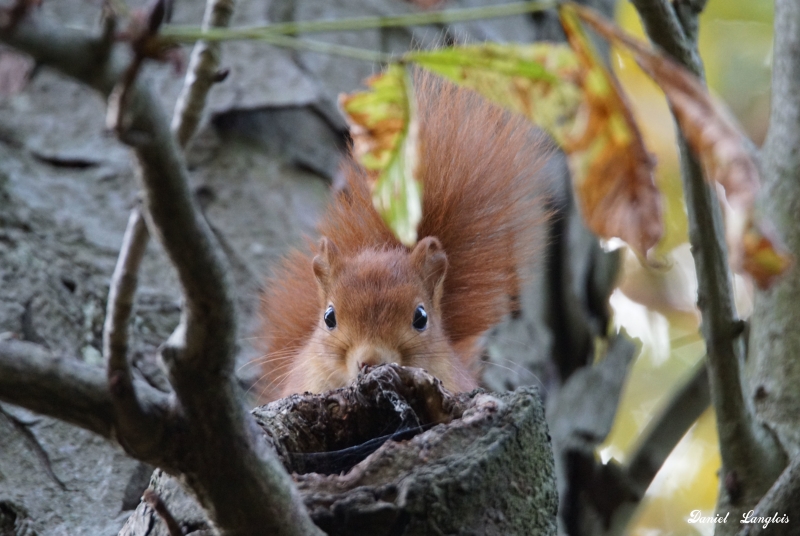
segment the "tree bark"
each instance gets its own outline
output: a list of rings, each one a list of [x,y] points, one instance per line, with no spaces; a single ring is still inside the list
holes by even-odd
[[[763,179],[759,208],[771,221],[796,260],[790,271],[768,290],[757,292],[751,323],[748,363],[749,382],[746,391],[755,407],[757,415],[776,431],[784,447],[793,459],[800,454],[800,377],[800,332],[797,328],[800,323],[800,262],[800,227],[797,222],[800,206],[800,102],[797,91],[800,82],[800,4],[790,0],[776,0],[771,113],[768,133],[762,151]]]
[[[556,535],[557,496],[552,453],[541,399],[530,387],[499,395],[482,392],[451,394],[443,389],[440,382],[420,369],[404,369],[395,365],[383,365],[362,374],[353,386],[321,395],[295,395],[252,411],[288,471],[292,473],[313,521],[329,535],[413,535],[469,533],[491,535]],[[150,485],[180,524],[201,527],[204,522],[201,512],[174,480],[159,472]],[[167,534],[165,525],[153,511],[142,503],[119,536],[146,536],[152,522],[157,534]]]

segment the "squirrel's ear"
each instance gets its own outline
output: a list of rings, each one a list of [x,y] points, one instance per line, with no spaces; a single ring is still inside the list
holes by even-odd
[[[411,258],[412,262],[422,276],[424,286],[429,296],[437,307],[440,300],[443,288],[443,284],[448,264],[447,257],[438,239],[434,237],[428,236],[419,241],[411,253]]]
[[[326,292],[334,269],[337,264],[339,256],[339,250],[331,240],[326,237],[322,237],[318,245],[319,253],[313,258],[313,270],[316,278],[321,288]]]

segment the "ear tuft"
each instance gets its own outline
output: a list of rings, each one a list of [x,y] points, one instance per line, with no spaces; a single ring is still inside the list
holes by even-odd
[[[411,253],[411,261],[422,277],[424,287],[429,297],[437,308],[442,292],[444,279],[448,264],[447,257],[439,240],[436,237],[428,236],[419,241]]]
[[[339,250],[331,240],[326,237],[322,237],[318,245],[319,252],[314,258],[312,263],[315,276],[322,290],[327,291],[332,276],[338,264],[339,256]]]

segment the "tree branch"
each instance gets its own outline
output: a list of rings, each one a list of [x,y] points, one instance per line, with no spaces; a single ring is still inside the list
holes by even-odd
[[[116,439],[114,409],[103,370],[70,358],[53,356],[41,346],[28,342],[10,340],[0,342],[0,400],[69,422],[111,440]],[[133,381],[141,406],[147,414],[162,415],[169,411],[168,396],[142,381]]]
[[[800,267],[797,261],[800,257],[800,228],[796,222],[800,201],[800,101],[797,90],[800,79],[800,4],[793,0],[775,0],[771,97],[771,110],[767,135],[762,150],[763,160],[763,183],[758,202],[758,209],[769,216],[779,235],[795,259],[794,266],[768,289],[756,292],[754,310],[751,321],[748,363],[748,394],[752,397],[757,415],[777,434],[793,461],[760,502],[756,510],[771,515],[779,508],[778,513],[789,515],[789,525],[770,525],[764,534],[787,534],[797,532],[800,472],[800,394],[797,387],[800,376],[797,358],[800,353],[800,333],[797,328],[800,317]]]
[[[183,530],[179,524],[172,515],[166,505],[158,495],[158,494],[151,489],[146,489],[142,498],[158,515],[166,525],[168,530],[169,536],[183,536]]]
[[[153,423],[147,423],[138,401],[128,360],[128,324],[137,285],[137,273],[148,242],[149,235],[139,209],[135,208],[131,213],[114,273],[111,280],[103,336],[103,353],[107,362],[107,375],[110,391],[117,415],[128,435],[139,429],[152,429]]]
[[[216,80],[219,64],[220,46],[218,42],[198,41],[193,50],[183,88],[177,102],[172,121],[172,130],[176,137],[180,146],[185,148],[196,130],[202,117],[208,92]],[[205,31],[213,28],[228,27],[232,15],[234,6],[234,0],[218,0],[207,2],[202,28]]]
[[[675,393],[667,405],[644,431],[638,444],[626,465],[626,472],[630,480],[641,492],[642,496],[673,449],[691,426],[709,406],[710,400],[709,380],[707,368],[703,359],[695,368],[690,377]]]
[[[790,536],[796,534],[797,530],[796,526],[800,516],[800,477],[800,457],[796,457],[784,471],[771,488],[759,502],[754,511],[753,517],[766,517],[771,518],[774,514],[778,519],[785,515],[789,523],[776,523],[768,524],[765,528],[764,523],[746,524],[739,533],[739,536],[754,536],[767,533],[771,536]]]
[[[138,206],[132,211],[110,287],[109,298],[103,336],[104,352],[108,365],[108,381],[121,426],[126,426],[129,435],[138,435],[137,431],[153,429],[154,423],[146,422],[138,405],[131,381],[130,367],[127,360],[128,324],[137,284],[137,273],[150,236]],[[186,77],[183,90],[173,117],[172,130],[179,138],[184,147],[196,130],[205,102],[206,97],[214,81],[219,58],[218,45],[214,45],[212,53],[204,43],[198,43],[195,47],[192,63]],[[229,0],[208,1],[205,17],[205,26],[214,27],[227,25],[233,10],[233,2]],[[120,98],[118,114],[123,114],[125,98]],[[118,86],[131,87],[132,80]],[[131,73],[133,67],[129,67],[125,73]],[[109,16],[106,22],[115,20]],[[113,28],[114,24],[105,26]]]
[[[689,236],[698,279],[698,303],[702,316],[702,330],[707,349],[711,399],[715,407],[724,481],[736,481],[740,485],[723,487],[718,506],[720,511],[727,510],[727,505],[740,506],[754,504],[769,487],[785,465],[782,451],[773,438],[757,424],[743,396],[740,365],[743,361],[743,346],[740,337],[742,329],[735,311],[720,204],[713,186],[704,180],[701,167],[690,151],[683,136],[679,131],[679,142],[684,190],[689,222]],[[704,2],[695,2],[696,9],[691,13],[682,10],[680,19],[674,8],[675,4],[667,0],[633,0],[650,38],[683,65],[702,78],[702,66],[694,39],[697,16]]]
[[[694,9],[690,10],[683,8],[679,12],[676,8],[674,3],[667,0],[631,0],[641,18],[650,39],[676,60],[689,69],[700,78],[704,78],[702,61],[696,46],[696,33],[697,17],[705,5],[705,1],[695,2]]]
[[[182,478],[224,534],[261,534],[289,535],[321,533],[311,521],[294,485],[244,408],[242,394],[233,378],[236,322],[230,272],[209,227],[194,202],[181,152],[156,96],[137,80],[130,87],[122,138],[133,147],[138,162],[148,228],[156,235],[176,268],[186,302],[180,324],[165,345],[162,353],[176,396],[181,419],[169,421],[169,433],[164,434],[157,465]],[[116,46],[110,53],[103,39],[90,36],[79,30],[55,26],[34,13],[12,28],[0,29],[0,40],[33,56],[38,63],[53,67],[108,96],[127,67],[126,54]],[[154,453],[136,441],[141,438],[118,438],[130,454],[149,463]],[[47,409],[28,399],[28,407]],[[62,389],[61,380],[51,387]]]
[[[122,382],[129,387],[129,368],[127,364],[127,327],[136,289],[138,269],[149,239],[149,233],[138,207],[132,211],[117,263],[117,270],[112,278],[103,337],[104,343],[104,354],[109,364],[109,379],[115,375],[117,382]],[[219,43],[210,44],[198,42],[193,51],[192,60],[186,76],[182,92],[177,102],[171,127],[181,146],[185,147],[195,132],[200,120],[208,92],[216,80],[219,61]],[[235,5],[233,0],[211,0],[207,4],[203,27],[207,29],[228,26]],[[113,34],[114,18],[108,15],[105,20],[104,37]]]

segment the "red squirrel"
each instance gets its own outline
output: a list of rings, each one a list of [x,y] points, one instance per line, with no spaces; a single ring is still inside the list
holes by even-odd
[[[536,246],[536,232],[543,220],[540,173],[547,151],[527,120],[489,103],[473,91],[458,87],[432,75],[418,73],[414,76],[422,160],[417,171],[423,187],[422,214],[417,245],[411,249],[400,244],[373,207],[367,173],[351,158],[342,167],[347,187],[335,196],[317,227],[321,236],[318,246],[292,252],[283,260],[268,283],[261,305],[261,337],[268,347],[263,364],[263,398],[267,400],[307,391],[318,393],[350,384],[363,364],[396,363],[425,369],[451,390],[464,391],[476,388],[482,336],[508,313]]]

